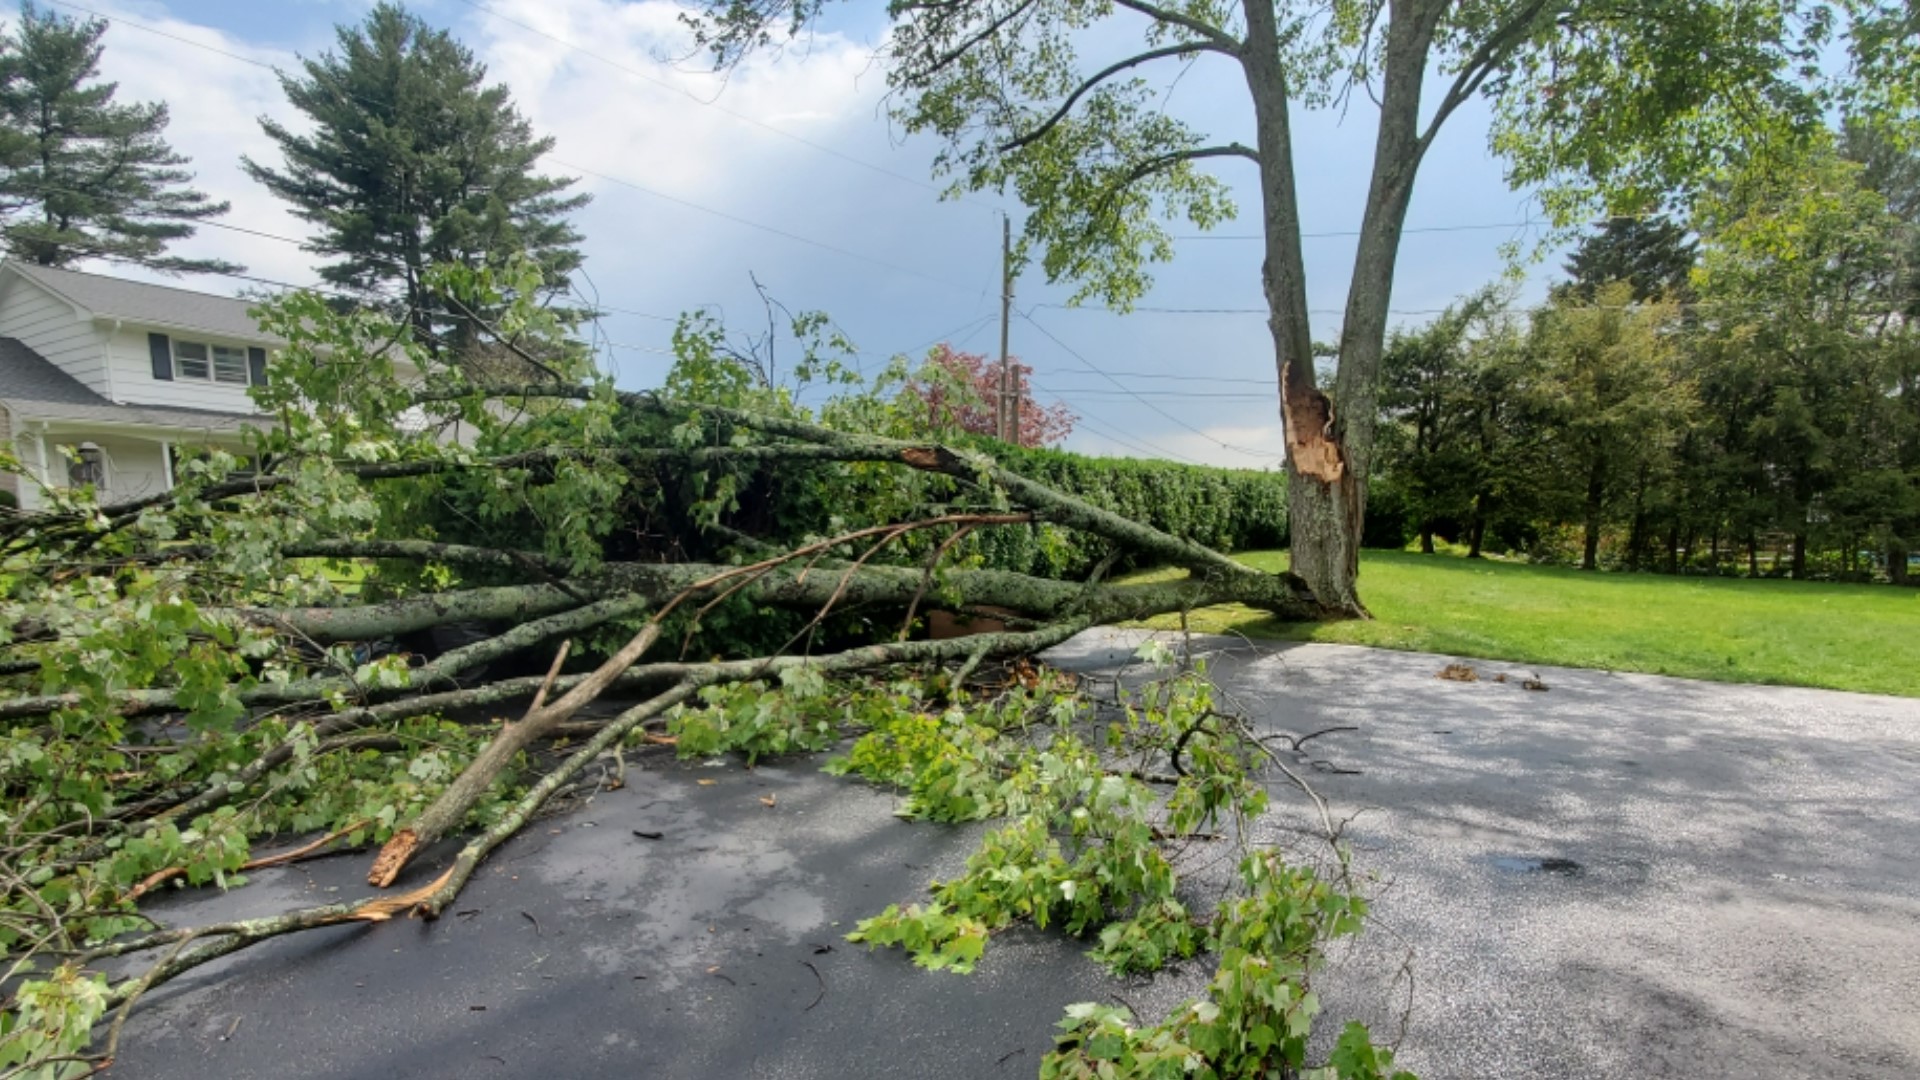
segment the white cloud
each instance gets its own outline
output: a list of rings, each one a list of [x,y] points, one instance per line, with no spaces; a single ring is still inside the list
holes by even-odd
[[[307,236],[307,227],[243,173],[239,160],[244,153],[264,162],[277,162],[277,152],[256,121],[263,114],[298,127],[299,116],[286,101],[273,71],[256,64],[291,66],[293,55],[257,47],[213,28],[174,19],[144,6],[134,10],[105,4],[98,10],[115,20],[108,31],[101,75],[119,83],[117,101],[166,101],[171,119],[165,135],[175,149],[191,158],[196,188],[232,204],[220,224],[295,238]],[[294,245],[209,225],[187,242],[175,245],[173,254],[225,258],[245,264],[252,275],[303,284],[315,282],[312,258]],[[232,293],[249,284],[232,278],[197,278],[193,287]],[[128,277],[159,277],[134,267],[113,265],[103,270]],[[131,25],[121,18],[206,47],[198,48]],[[219,55],[209,49],[233,54],[244,59]]]
[[[557,138],[548,172],[571,173],[561,162],[632,181],[682,204],[589,176],[579,186],[597,198],[575,221],[586,237],[588,289],[606,304],[665,316],[710,303],[744,326],[764,317],[749,271],[790,308],[827,310],[871,354],[911,348],[996,311],[1000,226],[981,202],[938,202],[927,167],[934,147],[924,139],[899,145],[883,117],[885,82],[869,44],[837,33],[816,34],[800,50],[758,56],[725,78],[701,71],[671,0],[487,0],[514,25],[460,4],[423,1],[422,11],[448,22],[541,133]],[[1011,348],[1040,369],[1039,379],[1089,418],[1072,447],[1132,454],[1130,442],[1217,464],[1261,467],[1282,449],[1272,394],[1246,382],[1271,375],[1272,347],[1260,318],[1044,313],[1045,335],[1017,318]],[[242,152],[271,163],[279,154],[257,127],[262,112],[299,128],[270,70],[118,24],[109,33],[104,73],[121,82],[122,100],[168,100],[174,116],[169,138],[193,159],[202,189],[232,202],[231,225],[293,237],[307,230],[238,168]],[[1370,124],[1341,128],[1325,113],[1295,130],[1315,167],[1303,171],[1303,211],[1318,229],[1351,224],[1371,151]],[[1254,243],[1185,244],[1146,305],[1258,306],[1259,247]],[[1515,211],[1469,126],[1448,136],[1458,158],[1423,184],[1418,218],[1434,223],[1511,219]],[[1497,269],[1492,236],[1447,233],[1409,243],[1395,306],[1435,306]],[[311,283],[313,258],[292,245],[209,226],[178,251],[241,260],[262,277]],[[296,55],[172,17],[152,0],[99,0],[164,32],[269,65],[292,67]],[[1203,435],[1122,394],[1089,365],[1112,371],[1194,375],[1193,389],[1247,388],[1245,400],[1166,398],[1159,404]],[[668,322],[615,314],[603,328],[608,339],[643,347],[621,354],[623,385],[649,385],[664,371]],[[1226,134],[1234,134],[1244,92],[1207,68],[1183,84],[1182,98]],[[1338,306],[1353,252],[1349,240],[1316,239],[1308,251],[1315,309]],[[362,18],[365,5],[346,0],[325,15],[302,3],[275,34],[310,55],[333,45],[328,20]],[[1016,286],[1019,308],[1062,297],[1031,273]],[[1245,170],[1225,170],[1248,209],[1258,202]],[[1177,384],[1124,377],[1143,395]],[[206,277],[197,287],[230,290],[244,285]],[[1317,315],[1315,336],[1329,336],[1336,319]]]

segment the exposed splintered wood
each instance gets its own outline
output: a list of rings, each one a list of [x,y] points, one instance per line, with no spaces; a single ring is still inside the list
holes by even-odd
[[[1006,470],[985,454],[930,443],[872,438],[795,420],[704,406],[667,406],[648,395],[624,395],[626,406],[673,415],[732,434],[726,448],[608,458],[637,462],[870,462],[942,475],[979,511],[932,509],[923,517],[870,526],[788,548],[751,536],[727,542],[746,562],[574,562],[538,553],[402,538],[301,538],[264,553],[281,559],[410,560],[427,570],[416,583],[465,582],[367,603],[354,596],[335,606],[246,607],[271,592],[213,591],[195,615],[281,650],[268,677],[236,667],[225,698],[253,711],[242,725],[274,714],[274,738],[250,743],[253,759],[171,779],[148,770],[134,797],[50,840],[61,854],[47,866],[61,874],[101,860],[139,830],[173,822],[184,829],[203,813],[257,799],[292,762],[400,744],[392,724],[457,710],[477,725],[490,704],[528,702],[516,721],[501,723],[458,776],[389,836],[369,868],[368,884],[395,894],[214,926],[162,931],[68,954],[84,965],[113,956],[154,952],[145,973],[112,988],[110,1050],[124,1017],[152,986],[259,941],[316,927],[439,914],[491,853],[600,759],[632,739],[671,741],[643,729],[714,684],[769,679],[800,666],[830,677],[898,665],[956,664],[960,683],[984,659],[1034,653],[1091,626],[1232,601],[1303,619],[1319,610],[1296,578],[1256,571],[1188,538],[1153,529]],[[1127,585],[1055,579],[947,564],[973,531],[1042,525],[1103,537],[1114,549],[1189,570],[1186,579]],[[801,613],[799,636],[766,654],[700,663],[647,660],[675,610],[699,617],[730,598]],[[0,719],[54,724],[76,706],[131,716],[186,712],[205,691],[161,676],[84,695],[73,690],[0,699]],[[544,757],[529,789],[422,886],[407,880],[425,850],[456,831],[529,746],[562,735],[584,741],[556,764]],[[160,547],[138,540],[95,548],[96,536],[39,534],[62,558],[97,550],[102,560],[86,572],[155,571],[190,577],[225,557],[202,537]],[[504,626],[491,636],[412,666],[387,665],[371,680],[334,645],[404,640],[404,635],[453,623]],[[887,641],[820,657],[789,652],[829,615],[852,608],[876,623]],[[626,645],[589,673],[562,673],[572,637],[636,615],[648,620]],[[997,619],[994,631],[954,640],[901,640],[929,604]],[[365,486],[456,468],[481,469],[536,460],[524,455],[511,459],[384,463],[342,470]],[[558,647],[543,677],[461,681],[504,657]],[[580,709],[614,689],[645,698],[610,721],[580,721]],[[136,901],[183,872],[169,864],[104,902]],[[248,862],[247,868],[273,865],[325,849],[358,822],[300,848]],[[926,559],[880,559],[890,544],[930,533]],[[227,503],[276,498],[284,483],[228,490]],[[60,635],[51,620],[13,629],[42,647]],[[106,530],[132,519],[133,508],[108,509]],[[592,460],[595,454],[554,452],[537,460]]]
[[[1283,378],[1281,389],[1288,452],[1297,476],[1325,483],[1338,482],[1346,472],[1344,456],[1335,428],[1333,404],[1326,394],[1311,387],[1290,389]]]
[[[786,655],[680,666],[681,678],[669,689],[627,709],[534,783],[493,825],[468,841],[448,867],[430,882],[402,893],[297,910],[272,917],[168,930],[127,938],[89,950],[77,958],[84,963],[173,947],[142,974],[116,985],[107,995],[108,1008],[121,1008],[153,987],[211,961],[269,939],[301,931],[353,922],[384,922],[406,914],[434,919],[444,912],[488,856],[529,822],[547,802],[596,760],[645,725],[691,697],[703,686],[775,676],[788,667],[807,666],[826,674],[845,674],[903,663],[939,663],[960,660],[972,654],[997,657],[1029,654],[1062,642],[1089,625],[1079,619],[1024,633],[1007,633],[938,642],[912,641],[872,645],[818,657]],[[184,947],[196,941],[206,942],[189,950]]]
[[[718,588],[739,589],[776,570],[802,561],[810,565],[816,556],[854,540],[878,538],[867,553],[841,571],[818,610],[823,616],[846,598],[848,587],[867,556],[914,530],[946,525],[1008,524],[1029,519],[1027,515],[954,514],[896,525],[871,527],[805,545],[747,566],[724,568],[692,583],[664,604],[624,646],[552,704],[544,701],[557,676],[560,660],[555,660],[522,720],[505,726],[467,767],[423,812],[395,832],[378,854],[369,871],[368,883],[384,888],[391,884],[418,851],[456,827],[520,752],[558,727],[612,686],[659,640],[663,619],[682,604]],[[756,662],[771,665],[779,656]]]
[[[442,794],[406,827],[396,831],[379,853],[368,873],[369,883],[382,888],[390,886],[415,853],[456,826],[517,755],[596,699],[658,640],[661,626],[657,616],[598,668],[551,705],[543,701],[565,655],[558,657],[529,709],[519,722],[507,724]]]

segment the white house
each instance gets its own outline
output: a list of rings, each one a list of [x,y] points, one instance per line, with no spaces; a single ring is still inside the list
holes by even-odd
[[[0,446],[9,444],[33,478],[0,472],[0,489],[15,493],[23,510],[42,505],[40,488],[95,483],[108,503],[170,490],[177,447],[215,445],[240,450],[245,427],[270,423],[253,405],[247,388],[264,380],[268,352],[282,342],[263,333],[247,313],[250,302],[190,290],[9,261],[0,265]]]

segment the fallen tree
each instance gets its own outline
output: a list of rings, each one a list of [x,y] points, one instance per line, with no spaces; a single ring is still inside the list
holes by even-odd
[[[111,1061],[127,1011],[153,986],[259,940],[341,922],[439,915],[487,855],[609,756],[636,742],[677,742],[689,753],[827,748],[849,733],[887,740],[933,707],[917,700],[855,715],[848,701],[878,701],[860,678],[887,671],[945,710],[932,742],[993,784],[927,816],[1020,816],[1020,828],[1050,830],[1093,796],[1075,783],[1121,784],[1125,813],[1077,842],[1085,859],[1123,855],[1144,866],[1154,843],[1265,806],[1244,775],[1264,747],[1220,716],[1168,691],[1131,764],[1101,759],[1077,741],[1088,707],[1070,687],[1056,692],[1048,744],[999,744],[1011,727],[980,727],[968,710],[1026,707],[1027,691],[981,691],[982,664],[1035,653],[1090,626],[1235,601],[1296,620],[1324,614],[1296,579],[1253,571],[1204,546],[1105,511],[1005,468],[981,448],[914,438],[916,409],[897,407],[898,370],[808,413],[692,339],[662,392],[617,393],[543,311],[512,307],[502,345],[538,340],[546,383],[481,387],[416,347],[407,328],[370,313],[342,316],[299,294],[266,309],[265,326],[288,341],[260,398],[281,423],[258,438],[250,463],[215,451],[185,463],[174,491],[104,506],[84,491],[45,490],[47,509],[0,519],[0,793],[7,858],[0,867],[0,941],[12,963],[0,1068],[83,1071]],[[230,875],[337,846],[378,846],[368,882],[393,887],[434,840],[469,829],[472,838],[437,875],[401,892],[215,927],[155,928],[137,902],[170,882],[229,884]],[[980,567],[978,538],[994,530],[1095,537],[1112,551],[1188,570],[1186,579],[1152,584],[1059,580]],[[1205,925],[1176,902],[1172,870],[1082,910],[1079,927],[1121,926],[1130,968],[1153,967],[1231,932],[1227,914]],[[971,948],[1016,916],[1046,921],[1049,907],[973,899],[958,926],[984,927],[934,948]],[[946,640],[921,637],[920,620],[933,609],[992,615],[1007,631]],[[1302,993],[1321,938],[1349,930],[1332,905],[1320,930],[1288,943],[1288,984]],[[1249,897],[1325,887],[1249,855]],[[535,295],[526,283],[450,271],[441,288]],[[1246,1051],[1246,1061],[1299,1067],[1305,1038]],[[253,842],[290,833],[322,836],[278,856],[254,857]],[[141,974],[110,983],[96,965],[133,954],[152,958]],[[882,770],[856,752],[853,771],[911,789],[922,773]],[[894,913],[860,932],[878,942],[916,916]],[[744,695],[755,723],[731,725],[722,704]],[[396,352],[427,374],[423,383],[393,377]],[[462,629],[452,648],[421,645],[422,634]],[[89,1031],[112,1010],[103,1046],[88,1054]],[[754,504],[773,485],[784,517]],[[1171,750],[1171,773],[1144,763]]]

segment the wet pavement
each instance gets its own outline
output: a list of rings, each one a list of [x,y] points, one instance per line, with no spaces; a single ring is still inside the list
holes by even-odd
[[[1447,658],[1336,646],[1277,646],[1203,639],[1221,684],[1262,727],[1300,735],[1340,724],[1358,727],[1314,738],[1302,768],[1344,826],[1376,906],[1371,932],[1338,955],[1321,988],[1331,1021],[1357,1015],[1391,1036],[1405,1019],[1401,1064],[1432,1078],[1743,1077],[1913,1077],[1920,1067],[1920,701],[1477,662],[1477,683],[1436,679]],[[1068,1002],[1121,1001],[1154,1018],[1205,984],[1203,962],[1147,980],[1112,980],[1085,958],[1082,944],[1025,929],[997,937],[973,976],[921,972],[897,954],[842,942],[854,922],[958,869],[979,831],[898,821],[892,796],[818,772],[819,756],[748,770],[650,757],[629,764],[628,786],[528,828],[486,863],[447,918],[315,931],[254,947],[149,993],[128,1025],[115,1075],[131,1077],[1031,1077]],[[365,856],[262,871],[242,890],[183,894],[158,905],[167,920],[195,924],[362,896]],[[1058,665],[1093,672],[1122,662],[1140,635],[1103,629],[1050,653]],[[1310,820],[1302,800],[1277,786],[1269,838],[1297,846]],[[1232,867],[1201,852],[1192,881],[1204,890]],[[425,859],[403,885],[430,879],[439,864]],[[1520,688],[1535,673],[1550,690]]]

